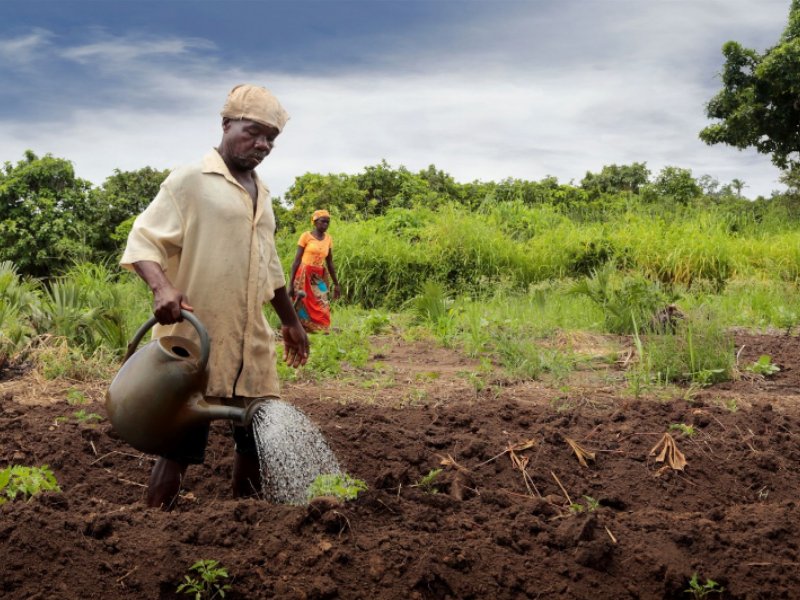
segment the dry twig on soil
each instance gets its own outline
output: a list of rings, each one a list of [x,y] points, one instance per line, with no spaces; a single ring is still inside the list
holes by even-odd
[[[554,479],[562,491],[569,504],[570,505],[574,504],[573,503],[568,493],[558,478],[552,470],[551,474]]]
[[[534,491],[537,496],[541,497],[540,493],[533,482],[532,478],[527,473],[526,468],[529,461],[529,457],[521,456],[517,455],[513,448],[510,447],[508,451],[513,467],[521,472],[528,493],[532,496]],[[529,444],[525,448],[531,447]]]

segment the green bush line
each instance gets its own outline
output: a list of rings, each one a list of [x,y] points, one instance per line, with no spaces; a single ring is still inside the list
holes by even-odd
[[[707,285],[719,291],[730,281],[747,277],[794,283],[800,280],[800,231],[731,230],[730,223],[724,216],[710,211],[690,213],[684,218],[654,218],[635,212],[627,212],[614,221],[583,223],[570,220],[549,207],[497,206],[482,214],[451,206],[435,211],[425,209],[396,209],[367,221],[335,222],[331,230],[334,237],[337,268],[347,300],[365,306],[395,309],[420,292],[422,282],[437,281],[451,294],[481,297],[491,293],[499,283],[510,284],[514,289],[525,290],[532,284],[543,281],[584,276],[609,262],[619,270],[636,273],[669,286]],[[294,252],[294,239],[285,234],[280,247],[285,264],[290,262]]]

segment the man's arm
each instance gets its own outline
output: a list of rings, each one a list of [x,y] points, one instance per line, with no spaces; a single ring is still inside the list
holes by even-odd
[[[171,324],[182,320],[181,309],[193,311],[188,299],[182,292],[173,286],[159,264],[153,261],[139,261],[132,264],[135,271],[149,286],[154,296],[154,314],[158,322],[163,325]]]
[[[285,286],[275,290],[271,303],[282,323],[281,331],[284,347],[284,359],[287,364],[296,368],[306,364],[309,353],[309,342],[308,337],[300,322],[289,297]]]

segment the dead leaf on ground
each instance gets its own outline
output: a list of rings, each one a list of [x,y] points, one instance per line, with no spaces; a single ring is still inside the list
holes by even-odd
[[[439,464],[445,467],[449,467],[453,468],[458,471],[465,473],[469,473],[469,469],[460,464],[449,454],[445,455],[446,456],[437,455],[441,459]]]
[[[665,433],[657,444],[652,448],[649,454],[651,456],[655,454],[660,448],[661,450],[655,458],[656,462],[664,462],[674,470],[679,470],[683,471],[687,463],[686,459],[682,452],[678,449],[675,441],[669,433]]]
[[[585,459],[595,461],[596,453],[588,451],[574,440],[566,436],[563,436],[565,441],[569,444],[576,456],[581,466],[588,468],[588,464]]]
[[[511,452],[517,452],[529,449],[536,445],[537,441],[535,439],[531,439],[526,441],[516,443],[507,447],[506,451]]]
[[[513,444],[509,444],[504,453],[508,453],[510,459],[514,469],[519,471],[522,475],[525,486],[528,491],[529,495],[535,494],[541,498],[541,495],[526,470],[530,459],[528,456],[523,456],[516,454],[533,447],[538,443],[534,438],[526,441]]]

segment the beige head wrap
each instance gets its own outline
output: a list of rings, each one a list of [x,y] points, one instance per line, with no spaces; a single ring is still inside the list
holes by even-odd
[[[221,116],[237,120],[246,119],[265,125],[276,127],[281,132],[289,116],[274,95],[264,87],[248,84],[239,84],[231,90],[221,112]]]
[[[319,218],[323,217],[327,217],[330,218],[330,214],[328,210],[320,209],[322,210],[317,210],[312,214],[311,221],[313,223]]]

